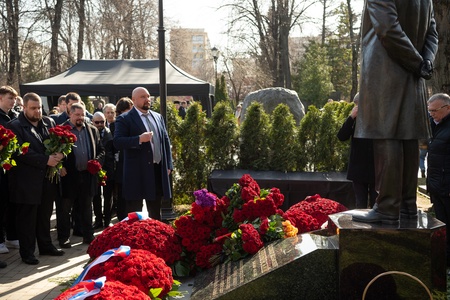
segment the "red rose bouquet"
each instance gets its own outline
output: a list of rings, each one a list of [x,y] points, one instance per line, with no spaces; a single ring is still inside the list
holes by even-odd
[[[146,250],[132,248],[128,256],[115,256],[111,257],[106,261],[92,267],[85,276],[85,280],[98,278],[102,276],[106,276],[107,281],[119,281],[127,285],[131,285],[136,287],[141,291],[147,294],[152,289],[162,289],[157,297],[162,298],[169,293],[172,289],[173,280],[171,267],[167,266],[163,259]]]
[[[101,164],[96,160],[89,160],[87,163],[87,170],[90,174],[95,175],[97,175],[98,179],[98,184],[105,187],[107,178],[106,174],[106,171],[103,170]]]
[[[18,152],[20,154],[26,154],[28,150],[29,143],[23,143],[22,146],[18,146],[18,141],[16,136],[11,130],[4,127],[0,124],[0,165],[4,171],[10,170],[14,166],[16,166],[16,162],[12,157],[12,155]]]
[[[125,300],[149,300],[150,298],[147,294],[141,291],[136,287],[131,285],[127,285],[119,281],[106,281],[104,285],[98,293],[94,295],[89,296],[85,299],[94,300],[108,300],[112,299]],[[76,285],[65,291],[54,299],[57,300],[66,300],[73,296],[85,291],[87,292],[86,282],[81,282]]]
[[[72,126],[68,125],[58,125],[49,129],[49,138],[44,141],[43,143],[46,149],[45,153],[48,155],[55,153],[64,153],[62,154],[67,155],[72,151],[72,147],[77,139],[75,135],[70,132]],[[57,181],[59,180],[57,175],[59,170],[62,168],[62,162],[59,162],[55,167],[48,167],[47,176],[51,181],[55,180]]]
[[[122,245],[130,246],[133,249],[142,249],[147,250],[164,260],[168,265],[172,265],[176,261],[180,260],[182,251],[180,240],[171,226],[160,221],[148,218],[143,220],[135,219],[119,222],[110,227],[106,228],[88,247],[87,252],[91,258],[96,258],[109,249],[117,248]]]

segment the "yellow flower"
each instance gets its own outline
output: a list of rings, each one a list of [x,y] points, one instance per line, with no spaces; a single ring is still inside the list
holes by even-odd
[[[285,234],[284,236],[285,238],[292,237],[296,236],[298,232],[298,228],[297,228],[291,224],[292,223],[288,220],[282,222],[283,228],[283,230]]]

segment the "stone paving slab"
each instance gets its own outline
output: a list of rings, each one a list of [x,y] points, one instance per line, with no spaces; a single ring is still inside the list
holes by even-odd
[[[22,262],[19,254],[19,250],[9,248],[10,252],[6,254],[0,254],[0,260],[7,262],[8,266],[4,269],[0,269],[0,299],[5,300],[36,300],[53,299],[62,292],[61,291],[67,287],[64,283],[78,276],[82,271],[84,266],[90,258],[86,252],[88,245],[82,244],[82,237],[71,236],[72,248],[68,249],[63,249],[66,253],[62,256],[57,257],[51,256],[40,256],[37,246],[35,255],[41,262],[37,265],[28,265]],[[59,248],[56,229],[54,229],[56,222],[54,213],[51,222],[51,235],[55,246]],[[95,235],[98,235],[101,231],[97,230]]]

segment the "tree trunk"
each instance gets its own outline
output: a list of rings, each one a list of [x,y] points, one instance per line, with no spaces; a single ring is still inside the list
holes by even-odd
[[[6,1],[7,17],[7,25],[9,45],[9,62],[7,74],[7,84],[12,86],[15,80],[16,70],[17,70],[18,75],[20,75],[19,68],[15,68],[18,66],[20,67],[20,62],[19,51],[18,42],[19,44],[18,34],[19,26],[18,28],[19,18],[19,5],[18,0],[12,1]],[[21,81],[20,76],[18,76],[18,80]]]
[[[51,25],[51,38],[50,61],[50,76],[56,75],[60,72],[58,65],[59,59],[58,42],[61,26],[62,12],[63,0],[57,0],[54,9],[54,15],[50,17]]]
[[[450,16],[450,6],[449,1],[437,0],[433,0],[435,16],[439,38],[438,51],[435,59],[434,66],[435,68],[433,78],[431,81],[432,92],[435,93],[437,92],[450,93],[450,72],[449,68],[450,64],[450,24],[449,20]]]
[[[352,72],[351,77],[352,83],[351,88],[350,99],[353,99],[356,94],[358,90],[358,67],[359,45],[359,39],[360,33],[355,36],[354,29],[354,19],[355,21],[354,15],[351,4],[351,0],[347,0],[347,4],[349,23],[349,31],[352,53],[352,59],[351,57],[352,65]]]
[[[85,3],[87,2],[84,0],[79,0],[79,4],[77,8],[79,20],[79,30],[77,48],[77,61],[80,61],[83,57],[84,35],[86,24]]]

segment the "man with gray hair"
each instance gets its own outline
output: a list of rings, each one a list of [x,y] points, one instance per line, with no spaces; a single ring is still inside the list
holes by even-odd
[[[72,133],[76,135],[77,139],[71,152],[67,157],[60,172],[62,188],[62,197],[60,205],[57,205],[57,214],[59,217],[57,224],[58,238],[61,248],[71,248],[70,237],[71,222],[70,218],[71,210],[73,215],[73,208],[77,208],[74,228],[74,232],[78,229],[83,237],[83,244],[90,244],[94,239],[92,227],[92,201],[93,197],[98,191],[98,177],[88,172],[88,162],[91,160],[96,160],[103,165],[105,152],[97,128],[87,122],[85,118],[85,108],[83,103],[73,103],[70,108],[70,112],[69,119],[62,125],[69,125]]]
[[[450,97],[448,94],[440,93],[432,96],[428,101],[428,111],[430,115],[430,120],[432,132],[432,137],[428,144],[428,153],[427,188],[436,214],[436,218],[445,223],[447,232],[447,267],[450,267],[450,239],[449,235],[450,231],[450,153],[448,150],[450,146]]]

